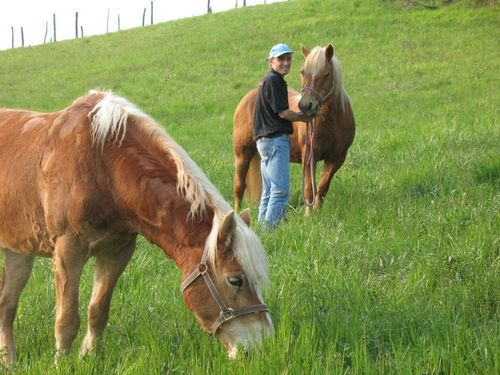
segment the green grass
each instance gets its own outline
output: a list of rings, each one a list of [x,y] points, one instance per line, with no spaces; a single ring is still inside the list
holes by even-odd
[[[481,1],[467,1],[433,10],[394,1],[305,0],[251,7],[102,36],[36,47],[0,52],[0,106],[52,111],[66,106],[90,88],[108,88],[128,98],[158,120],[205,171],[228,201],[232,201],[233,158],[231,144],[232,113],[241,97],[256,84],[267,68],[264,60],[271,45],[284,40],[299,52],[300,42],[309,47],[334,43],[357,120],[357,135],[345,165],[334,179],[323,208],[306,220],[300,200],[300,167],[292,167],[293,189],[288,221],[272,235],[260,233],[268,254],[273,285],[266,298],[272,314],[277,334],[258,353],[232,362],[226,358],[223,348],[201,330],[179,296],[179,272],[160,250],[143,241],[117,287],[105,340],[105,355],[78,360],[75,355],[64,360],[57,370],[53,365],[54,288],[50,260],[40,259],[22,298],[15,327],[18,350],[17,373],[136,374],[200,374],[204,373],[281,374],[500,374],[499,181],[500,172],[498,106],[500,102],[499,14],[497,6],[476,7]],[[82,278],[82,327],[85,323],[85,305],[90,296],[91,264]],[[303,60],[299,53],[287,81],[291,87],[299,88],[299,67]],[[82,328],[75,346],[84,337]]]

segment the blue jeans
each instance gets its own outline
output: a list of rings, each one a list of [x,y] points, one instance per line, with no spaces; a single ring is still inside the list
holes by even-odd
[[[290,170],[289,166],[290,148],[290,141],[287,133],[273,138],[262,138],[257,141],[257,149],[261,158],[262,194],[259,209],[258,221],[262,225],[274,229],[278,223],[284,219],[290,195]]]

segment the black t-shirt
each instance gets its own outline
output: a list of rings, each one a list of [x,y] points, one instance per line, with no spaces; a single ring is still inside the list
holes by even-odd
[[[259,85],[255,109],[253,126],[254,136],[256,140],[262,137],[273,137],[282,134],[293,134],[293,127],[291,122],[278,116],[279,112],[289,109],[287,85],[285,81],[281,75],[271,69],[262,79]]]

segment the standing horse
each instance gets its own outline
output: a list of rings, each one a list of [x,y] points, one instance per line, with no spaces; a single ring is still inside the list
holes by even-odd
[[[355,122],[348,95],[344,88],[339,63],[334,54],[334,49],[331,44],[324,48],[316,47],[311,51],[301,46],[302,53],[307,58],[301,68],[302,84],[302,95],[292,89],[288,90],[289,105],[292,110],[301,111],[314,119],[312,131],[307,130],[306,124],[299,122],[293,122],[294,132],[291,138],[290,161],[296,163],[310,163],[310,168],[304,168],[304,181],[303,192],[306,203],[310,202],[315,208],[319,208],[328,190],[333,176],[345,161],[348,149],[352,143],[355,133]],[[247,200],[256,203],[260,200],[261,188],[260,159],[253,136],[253,121],[257,90],[255,89],[245,95],[237,107],[234,116],[233,139],[233,148],[235,156],[235,173],[233,187],[234,201],[236,210],[240,209],[244,191],[247,190]],[[313,194],[316,186],[315,179],[316,162],[324,160],[324,165],[318,185],[317,194]],[[306,208],[306,214],[311,213],[309,204]],[[312,154],[308,154],[308,148],[312,148]]]
[[[179,145],[175,143],[159,125],[129,102],[109,92],[93,92],[78,99],[69,107],[58,112],[44,114],[22,110],[0,109],[0,245],[5,255],[3,277],[0,293],[0,345],[2,362],[9,366],[15,361],[13,324],[20,295],[30,276],[35,256],[52,257],[55,276],[56,296],[56,319],[55,324],[56,356],[68,353],[79,329],[78,290],[83,266],[91,255],[96,258],[91,299],[88,308],[88,328],[80,350],[81,356],[98,345],[108,320],[112,293],[119,278],[134,252],[138,233],[162,249],[182,271],[182,294],[187,307],[193,312],[201,326],[225,345],[230,356],[235,357],[239,342],[247,348],[259,342],[263,334],[272,332],[272,323],[261,295],[261,288],[268,283],[267,263],[264,250],[257,236],[248,227],[248,214],[237,215],[199,168]]]

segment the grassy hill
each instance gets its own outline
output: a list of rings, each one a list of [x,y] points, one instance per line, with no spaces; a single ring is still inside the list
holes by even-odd
[[[162,258],[159,250],[143,241],[116,290],[102,357],[78,361],[76,355],[61,363],[58,373],[132,374],[203,373],[283,374],[330,373],[487,374],[500,373],[500,319],[499,202],[500,172],[498,106],[500,102],[499,14],[497,6],[472,7],[468,1],[434,10],[397,1],[299,0],[236,10],[90,38],[0,52],[0,107],[20,107],[43,111],[58,110],[92,88],[108,88],[122,95],[156,118],[187,151],[231,202],[233,163],[231,143],[232,114],[241,97],[256,84],[267,68],[265,58],[271,45],[283,41],[299,52],[300,42],[309,47],[334,43],[357,120],[357,135],[345,165],[334,179],[323,208],[305,220],[300,200],[300,168],[292,168],[293,189],[288,221],[272,235],[261,233],[269,258],[273,286],[267,297],[276,328],[276,337],[266,344],[260,354],[235,361],[227,360],[223,349],[200,330],[191,314],[184,308],[178,291],[179,275],[171,261]],[[18,373],[52,373],[54,292],[50,260],[40,260],[22,298],[15,326],[19,360]],[[82,326],[90,292],[91,266],[82,277]],[[299,53],[287,80],[290,86],[300,88],[299,67],[303,60]]]

